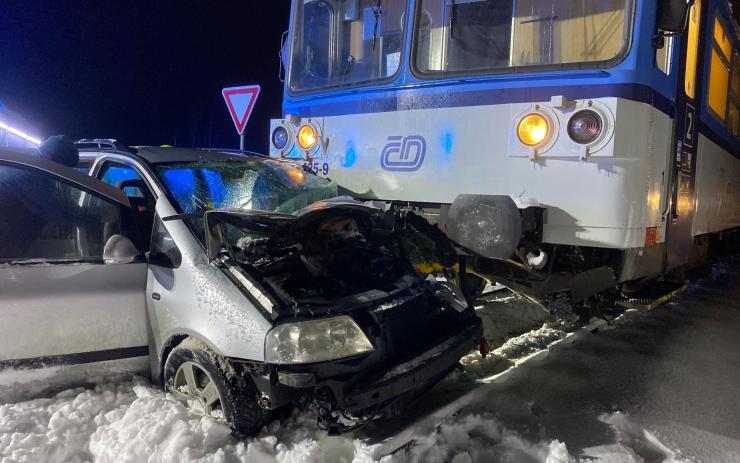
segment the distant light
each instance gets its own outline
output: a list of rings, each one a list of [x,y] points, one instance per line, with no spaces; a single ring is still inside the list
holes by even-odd
[[[37,145],[41,144],[40,140],[27,134],[24,132],[14,128],[0,121],[0,129],[6,130],[6,131],[15,135],[27,141]]]

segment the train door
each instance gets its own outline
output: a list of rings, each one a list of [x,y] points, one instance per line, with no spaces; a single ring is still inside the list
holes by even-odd
[[[701,39],[703,23],[702,19],[708,9],[709,0],[696,0],[690,9],[688,25],[688,33],[684,35],[681,44],[675,105],[675,136],[671,175],[672,185],[670,201],[671,205],[667,219],[666,244],[666,270],[669,271],[687,263],[693,242],[692,229],[695,202],[694,193],[698,132],[701,68]]]

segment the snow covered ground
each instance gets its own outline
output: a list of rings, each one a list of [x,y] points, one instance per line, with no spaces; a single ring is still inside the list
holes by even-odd
[[[142,379],[97,385],[94,389],[74,389],[51,397],[0,405],[0,462],[174,462],[189,461],[222,462],[243,461],[256,462],[395,462],[416,461],[464,463],[473,461],[538,462],[554,463],[583,461],[620,462],[740,461],[740,402],[737,398],[740,370],[740,271],[718,265],[713,278],[695,285],[677,300],[650,313],[630,311],[608,326],[601,322],[576,331],[574,323],[549,321],[542,309],[505,292],[479,309],[493,353],[485,360],[475,353],[463,359],[467,372],[452,375],[424,396],[400,418],[378,423],[342,437],[331,437],[316,428],[312,414],[301,412],[267,426],[257,437],[242,441],[235,440],[225,425],[193,414]]]

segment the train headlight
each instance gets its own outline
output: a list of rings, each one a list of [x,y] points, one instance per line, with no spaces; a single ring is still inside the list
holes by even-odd
[[[297,136],[297,140],[298,144],[302,149],[306,150],[310,150],[315,147],[318,141],[318,137],[315,129],[310,125],[306,124],[301,127],[298,132]]]
[[[275,148],[279,150],[283,150],[287,145],[289,141],[290,136],[287,129],[282,125],[275,128],[272,134],[271,139],[272,143]]]
[[[548,139],[551,132],[550,124],[546,117],[538,113],[529,113],[520,119],[517,129],[517,135],[520,142],[529,147],[536,147],[544,144]]]
[[[569,120],[567,128],[570,138],[576,143],[585,145],[592,143],[599,138],[603,130],[604,125],[601,117],[596,111],[585,109],[575,113]]]

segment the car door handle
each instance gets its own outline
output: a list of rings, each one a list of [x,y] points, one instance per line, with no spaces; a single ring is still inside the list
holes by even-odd
[[[151,295],[152,299],[156,301],[159,301],[161,298],[160,294],[156,292],[153,292]]]

